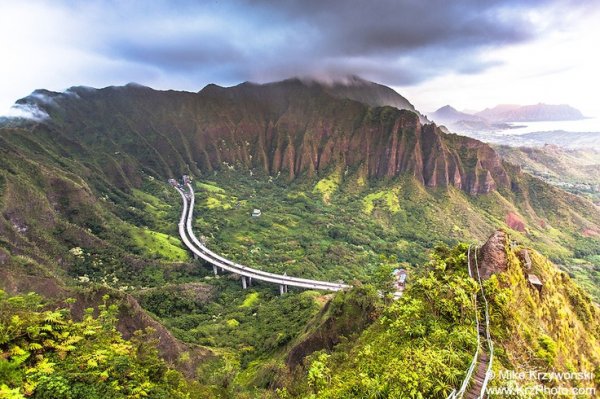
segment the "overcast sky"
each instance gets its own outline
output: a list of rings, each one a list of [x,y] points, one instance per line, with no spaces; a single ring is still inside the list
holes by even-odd
[[[152,1],[0,0],[0,114],[6,112],[15,101],[39,87],[59,91],[75,85],[100,87],[136,82],[159,89],[177,89],[197,91],[207,84],[233,85],[247,80],[265,82],[300,75],[313,75],[324,79],[352,74],[393,87],[426,113],[449,103],[459,109],[480,109],[500,103],[568,103],[580,109],[587,115],[600,117],[600,53],[597,48],[600,37],[600,0],[383,0],[379,1],[323,0]]]

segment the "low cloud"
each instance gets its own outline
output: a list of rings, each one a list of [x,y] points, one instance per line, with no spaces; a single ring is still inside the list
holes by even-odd
[[[32,120],[38,122],[44,121],[50,117],[45,111],[40,109],[37,105],[33,104],[16,104],[7,111],[4,116],[10,118],[25,119]]]

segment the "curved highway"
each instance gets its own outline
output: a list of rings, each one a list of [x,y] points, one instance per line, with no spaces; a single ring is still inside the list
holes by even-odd
[[[267,282],[279,285],[282,293],[287,291],[287,286],[332,291],[337,291],[351,287],[346,284],[307,279],[294,277],[266,272],[251,268],[231,261],[211,251],[197,239],[192,228],[193,210],[195,198],[193,190],[190,184],[188,183],[189,194],[185,193],[181,188],[175,187],[182,197],[183,207],[179,225],[179,233],[185,245],[196,255],[212,265],[242,276],[244,288],[246,285],[246,278]]]
[[[248,267],[229,260],[215,253],[209,249],[198,240],[195,235],[192,228],[193,216],[193,212],[195,201],[195,197],[192,186],[188,182],[187,186],[190,194],[189,203],[189,209],[186,223],[186,227],[188,235],[194,244],[206,254],[220,261],[233,267],[237,267],[245,271]],[[267,277],[276,278],[285,278],[289,281],[304,283],[326,285],[336,289],[350,287],[347,285],[337,283],[315,280],[300,278],[296,277],[284,276],[255,269],[251,269],[255,274]]]

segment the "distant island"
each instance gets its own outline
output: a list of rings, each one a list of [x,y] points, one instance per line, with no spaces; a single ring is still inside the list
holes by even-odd
[[[579,120],[585,118],[581,112],[572,106],[564,104],[557,105],[544,104],[540,103],[533,105],[499,105],[493,108],[489,108],[477,113],[477,115],[493,122],[522,122],[545,121],[556,121]]]
[[[440,108],[427,116],[437,123],[446,125],[448,128],[460,131],[487,130],[493,130],[506,129],[511,127],[508,122],[564,121],[580,120],[585,118],[579,110],[569,105],[564,104],[558,105],[544,104],[543,103],[532,105],[512,105],[508,104],[498,105],[492,108],[487,108],[479,112],[473,113],[461,112],[449,105]]]

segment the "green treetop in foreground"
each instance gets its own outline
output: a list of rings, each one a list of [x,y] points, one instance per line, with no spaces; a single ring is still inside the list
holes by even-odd
[[[180,373],[169,368],[158,356],[155,342],[147,340],[147,333],[139,332],[130,340],[125,340],[115,328],[117,305],[107,305],[108,296],[104,296],[104,304],[99,306],[96,318],[93,309],[87,309],[82,321],[73,321],[69,309],[44,310],[40,297],[35,294],[11,296],[0,290],[0,398],[21,398],[28,397],[44,399],[109,398],[187,398],[186,383]]]

